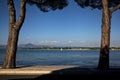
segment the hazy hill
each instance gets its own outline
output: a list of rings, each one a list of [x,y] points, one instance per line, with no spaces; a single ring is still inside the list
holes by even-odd
[[[42,45],[37,45],[30,43],[26,44],[21,44],[17,47],[22,48],[39,48],[46,47],[50,47],[52,46]]]

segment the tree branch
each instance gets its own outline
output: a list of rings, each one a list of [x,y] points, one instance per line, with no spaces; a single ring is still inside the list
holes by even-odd
[[[26,12],[26,0],[21,0],[20,5],[20,13],[17,23],[16,21],[16,25],[17,29],[20,29],[24,21]]]
[[[16,13],[13,0],[8,0],[8,4],[9,16],[9,20],[10,26],[14,24],[16,21]]]
[[[111,9],[110,10],[111,13],[115,12],[116,10],[120,9],[120,4],[118,4],[118,5],[114,7]]]
[[[39,1],[38,3],[38,1],[28,0],[26,1],[33,4],[42,5],[43,3]]]

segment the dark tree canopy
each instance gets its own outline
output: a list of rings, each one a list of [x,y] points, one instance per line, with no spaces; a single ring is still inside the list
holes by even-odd
[[[27,0],[27,1],[30,5],[34,5],[35,4],[40,10],[44,12],[49,12],[47,11],[53,10],[60,9],[60,10],[67,6],[68,5],[68,1],[66,0]]]
[[[102,0],[76,0],[74,1],[78,3],[77,4],[81,6],[82,8],[87,7],[92,7],[93,9],[97,8],[98,9],[102,9]],[[120,0],[108,0],[108,7],[111,8],[112,8],[120,4]]]

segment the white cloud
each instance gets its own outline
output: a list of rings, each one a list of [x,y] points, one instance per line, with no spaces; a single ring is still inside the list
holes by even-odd
[[[56,44],[60,43],[60,41],[54,40],[41,40],[43,41],[39,41],[39,44],[47,45],[52,44]]]
[[[73,41],[69,40],[68,43],[73,43]]]
[[[110,46],[113,47],[120,47],[120,40],[112,40]]]
[[[99,46],[99,42],[95,41],[85,41],[79,40],[81,41],[75,40],[43,40],[38,42],[40,43],[38,44],[43,45],[48,45],[61,46],[68,46],[81,47],[98,47]]]

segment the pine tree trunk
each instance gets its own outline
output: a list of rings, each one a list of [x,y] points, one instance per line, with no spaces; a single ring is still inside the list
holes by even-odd
[[[110,30],[111,20],[110,22],[111,18],[111,14],[110,11],[108,7],[108,0],[102,0],[103,8],[102,24],[102,30],[101,43],[100,56],[98,65],[98,69],[109,69],[109,54],[110,40]]]
[[[14,27],[10,27],[9,31],[8,44],[7,45],[5,58],[3,68],[7,69],[10,68],[15,68],[16,66],[16,58],[17,44],[18,40],[19,30],[15,29]]]
[[[20,14],[18,19],[16,22],[16,13],[14,5],[14,1],[12,0],[8,0],[8,4],[9,16],[9,32],[8,41],[7,45],[5,58],[4,61],[3,68],[7,69],[11,68],[15,68],[16,66],[16,56],[17,46],[19,34],[19,32],[21,28],[25,18],[26,8],[26,0],[21,0],[20,3]]]

